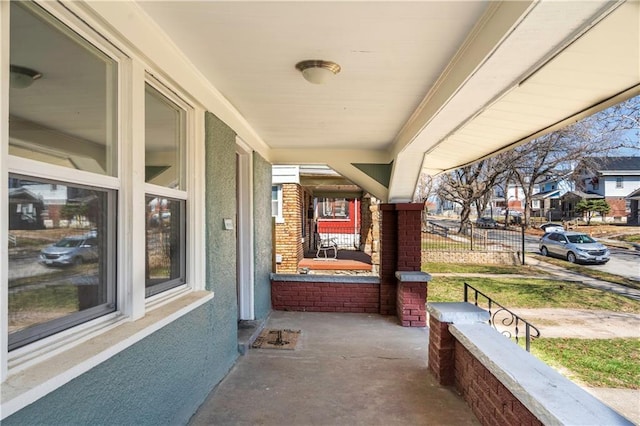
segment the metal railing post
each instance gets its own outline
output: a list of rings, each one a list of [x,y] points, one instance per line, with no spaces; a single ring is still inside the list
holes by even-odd
[[[530,323],[495,301],[477,289],[465,282],[464,285],[464,301],[468,302],[468,293],[469,289],[474,290],[475,300],[475,305],[478,306],[478,296],[480,295],[486,299],[488,308],[489,318],[488,324],[497,330],[496,321],[498,317],[500,325],[507,327],[511,327],[515,324],[513,335],[508,329],[499,332],[509,338],[514,338],[517,344],[519,342],[520,322],[524,323],[525,327],[525,348],[529,353],[531,338],[540,338],[540,331]],[[510,315],[504,318],[498,316],[505,313]],[[535,331],[535,335],[531,336],[531,329]],[[493,309],[494,304],[498,307],[494,312]]]
[[[521,232],[522,232],[521,236],[522,244],[522,265],[525,265],[525,225],[523,224],[521,228]]]

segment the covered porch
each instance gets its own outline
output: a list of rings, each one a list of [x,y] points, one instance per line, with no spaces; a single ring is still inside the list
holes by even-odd
[[[216,392],[193,423],[428,423],[475,423],[475,418],[450,388],[437,386],[427,373],[426,283],[414,279],[420,272],[420,203],[412,203],[419,173],[437,175],[525,142],[638,94],[638,2],[491,1],[487,2],[165,2],[38,1],[0,3],[0,82],[2,86],[0,150],[0,200],[7,204],[15,188],[38,188],[52,207],[56,190],[64,188],[64,203],[70,206],[88,191],[98,191],[101,207],[84,205],[101,241],[101,260],[90,264],[99,280],[101,298],[86,309],[78,301],[86,288],[74,279],[65,280],[66,296],[41,306],[39,293],[61,289],[59,276],[37,270],[43,238],[30,245],[30,258],[24,263],[10,225],[9,209],[0,210],[0,242],[14,250],[0,254],[0,419],[3,424],[185,424],[214,388]],[[321,309],[364,309],[347,313],[276,312],[274,301],[272,211],[274,207],[272,165],[326,165],[380,201],[382,220],[379,270],[373,282],[346,283],[360,307],[341,295]],[[237,339],[239,322],[267,320],[275,326],[302,329],[299,351],[279,354],[254,352],[241,359]],[[165,282],[155,288],[148,271],[159,224],[171,229],[164,252],[172,268],[157,268]],[[309,62],[331,67],[334,79],[327,85],[309,84],[298,65]],[[284,301],[297,287],[337,293],[335,283],[280,280]],[[296,242],[310,235],[308,203],[289,220]],[[31,318],[26,328],[16,320]],[[500,353],[518,355],[509,347]],[[482,423],[498,422],[486,415]]]
[[[604,424],[629,425],[634,424],[597,398],[533,356],[486,323],[488,312],[468,303],[429,303],[429,328],[401,327],[393,317],[367,313],[271,312],[264,329],[299,332],[297,339],[288,337],[296,345],[278,346],[276,337],[270,348],[253,348],[237,361],[229,373],[209,395],[190,420],[189,425],[229,425],[250,424],[273,425],[394,425],[398,424],[447,425],[504,424],[540,425],[547,424]]]
[[[394,317],[375,314],[358,314],[273,311],[265,328],[302,330],[295,350],[252,349],[238,361],[229,374],[211,394],[191,420],[190,425],[227,425],[250,424],[276,425],[383,424],[433,424],[480,425],[469,407],[453,388],[441,387],[428,371],[427,364],[429,329],[400,327]]]

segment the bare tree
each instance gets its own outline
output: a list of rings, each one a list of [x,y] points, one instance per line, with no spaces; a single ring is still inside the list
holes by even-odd
[[[544,179],[561,179],[573,174],[579,162],[582,172],[595,169],[601,158],[622,148],[640,153],[639,135],[640,123],[640,95],[557,131],[550,133],[517,147],[512,150],[441,175],[435,193],[441,198],[461,205],[461,228],[468,222],[471,211],[474,204],[479,215],[483,212],[490,201],[492,190],[498,184],[504,184],[506,195],[508,182],[515,182],[523,189],[525,200],[525,210],[524,223],[530,224],[532,197],[538,184]],[[427,185],[433,190],[433,179]],[[423,189],[428,183],[422,181]],[[577,176],[572,177],[575,181]]]
[[[475,205],[480,214],[486,206],[488,200],[487,195],[490,194],[499,178],[509,169],[508,164],[503,161],[504,157],[503,154],[492,158],[485,159],[467,166],[462,167],[441,176],[441,181],[438,187],[438,195],[444,199],[461,205],[460,222],[460,230],[468,223],[472,207]]]
[[[424,203],[423,209],[421,217],[423,227],[425,223],[426,225],[429,210],[429,206],[428,201],[435,193],[435,185],[436,179],[430,175],[425,173],[421,173],[417,184],[416,189],[414,196],[414,201]]]
[[[435,184],[435,180],[432,176],[425,173],[421,173],[418,180],[414,196],[414,201],[419,202],[426,202],[431,196],[435,195],[434,188]]]
[[[545,135],[518,147],[504,154],[504,161],[511,165],[511,175],[523,189],[525,198],[525,223],[530,224],[532,200],[535,188],[543,178],[560,179],[573,172],[572,180],[577,181],[579,176],[575,175],[578,164],[580,173],[597,168],[599,160],[623,148],[640,152],[638,141],[638,130],[640,126],[640,96],[631,99],[557,131]]]

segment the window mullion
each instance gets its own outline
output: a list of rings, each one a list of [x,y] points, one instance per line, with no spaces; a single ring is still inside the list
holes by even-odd
[[[197,188],[204,188],[205,153],[204,116],[204,110],[196,109],[192,115],[187,117],[187,140],[193,142],[188,144],[186,152],[189,168],[186,179],[188,193],[187,216],[188,220],[187,227],[187,282],[195,290],[205,290],[205,257],[206,249],[205,240],[202,236],[205,226],[204,211],[204,196],[199,196]]]
[[[121,196],[120,217],[120,243],[122,248],[119,261],[122,266],[120,276],[119,295],[118,299],[123,313],[135,320],[140,318],[144,315],[145,303],[145,290],[144,286],[145,274],[144,267],[139,266],[145,264],[144,254],[145,250],[145,214],[145,186],[144,182],[145,170],[145,98],[144,94],[145,80],[144,64],[134,60],[131,64],[131,71],[128,75],[131,89],[121,95],[130,107],[129,115],[123,115],[123,127],[129,140],[123,140],[121,170],[123,189]]]

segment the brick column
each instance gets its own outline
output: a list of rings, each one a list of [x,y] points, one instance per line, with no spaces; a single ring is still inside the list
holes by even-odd
[[[297,184],[290,183],[282,185],[283,211],[283,223],[276,223],[276,253],[282,256],[282,261],[277,267],[277,273],[297,273],[298,264],[303,257],[303,247],[301,242],[302,236],[302,222],[301,214],[303,202],[302,195],[302,188]]]
[[[381,244],[380,251],[380,313],[384,315],[393,315],[398,313],[396,271],[420,271],[421,267],[421,215],[423,208],[423,203],[401,203],[399,204],[380,204],[379,209],[381,216],[380,240]]]
[[[397,285],[397,315],[402,326],[409,327],[426,327],[426,311],[427,283],[431,280],[431,276],[427,273],[416,271],[410,271],[404,272],[396,271]]]
[[[437,380],[439,384],[447,386],[454,384],[455,374],[454,370],[455,360],[455,344],[456,340],[450,332],[449,327],[450,324],[465,324],[482,322],[486,322],[490,319],[488,312],[472,304],[464,302],[458,303],[429,303],[427,309],[430,315],[429,324],[429,335],[428,368]]]
[[[396,282],[395,275],[397,263],[397,213],[393,204],[380,204],[379,211],[381,216],[380,239],[380,314],[385,315],[394,315],[396,312]]]
[[[395,205],[397,213],[397,232],[398,246],[397,271],[421,271],[421,228],[422,212],[424,207],[424,203],[403,203]]]

